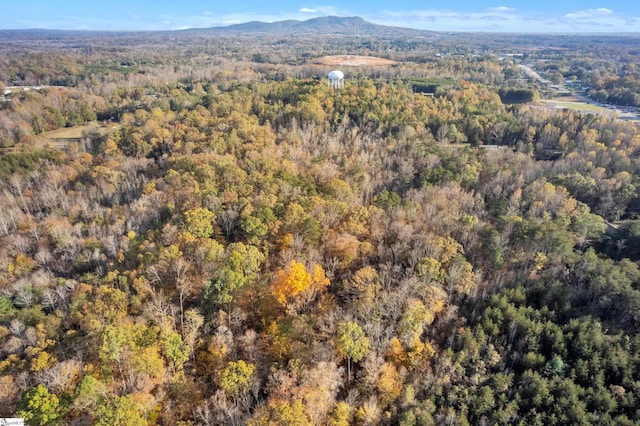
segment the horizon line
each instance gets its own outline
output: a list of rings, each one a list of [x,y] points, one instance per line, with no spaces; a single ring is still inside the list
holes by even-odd
[[[201,27],[197,26],[181,28],[163,29],[103,29],[69,28],[36,27],[22,28],[0,28],[0,31],[9,32],[47,31],[58,32],[89,33],[136,33],[140,34],[147,33],[178,33],[186,31],[199,30],[222,29],[234,27],[251,23],[274,24],[284,22],[306,22],[324,18],[339,18],[344,19],[353,18],[357,18],[367,23],[381,27],[396,28],[421,32],[447,34],[447,33],[464,34],[482,33],[485,34],[524,34],[539,35],[543,34],[564,35],[640,35],[640,30],[628,31],[621,30],[605,31],[530,31],[496,30],[476,29],[478,30],[448,30],[444,29],[434,30],[405,26],[382,24],[375,23],[356,15],[347,16],[331,15],[324,15],[302,20],[297,19],[267,20],[263,21],[257,20],[252,20],[224,25],[218,25]]]

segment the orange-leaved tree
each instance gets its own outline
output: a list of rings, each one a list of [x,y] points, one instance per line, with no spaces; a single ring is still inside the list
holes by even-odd
[[[330,282],[321,266],[315,264],[309,273],[304,265],[294,260],[292,260],[286,268],[278,270],[273,277],[271,284],[271,291],[274,296],[280,305],[295,310],[300,308],[313,299],[317,293],[321,291],[328,286]]]

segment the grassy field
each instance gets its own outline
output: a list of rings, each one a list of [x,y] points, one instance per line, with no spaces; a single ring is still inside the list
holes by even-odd
[[[101,123],[94,122],[88,124],[75,126],[71,127],[67,127],[43,133],[37,136],[38,139],[74,139],[83,137],[83,133],[94,130],[98,130],[103,135],[111,132],[117,129],[118,125],[113,122],[106,126]]]
[[[622,109],[613,107],[608,108],[586,102],[583,99],[575,97],[561,97],[552,99],[539,101],[539,104],[554,107],[568,109],[585,112],[608,115],[617,117],[618,119],[636,121],[640,121],[640,113],[633,111],[623,111]]]
[[[557,107],[582,111],[587,111],[597,113],[605,113],[610,114],[613,112],[606,108],[596,105],[589,103],[583,101],[578,98],[572,97],[562,97],[564,98],[559,98],[541,101],[544,104]]]
[[[113,132],[121,126],[116,123],[108,123],[107,125],[97,122],[92,122],[92,123],[70,127],[67,127],[43,133],[36,136],[35,141],[36,146],[41,147],[47,147],[61,149],[66,148],[74,140],[79,140],[88,132],[97,130],[102,136]]]

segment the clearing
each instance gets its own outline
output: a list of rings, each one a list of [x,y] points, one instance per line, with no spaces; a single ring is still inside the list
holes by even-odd
[[[40,148],[51,148],[64,149],[73,145],[77,145],[83,149],[83,143],[82,139],[89,133],[98,132],[103,136],[112,133],[118,129],[121,125],[111,122],[104,123],[96,122],[86,124],[68,127],[42,133],[36,136],[34,145]]]
[[[539,101],[540,102],[545,105],[558,108],[569,109],[580,111],[589,112],[614,116],[620,119],[627,120],[637,121],[640,119],[640,115],[637,109],[625,109],[622,107],[610,105],[602,106],[578,96],[571,96]]]
[[[338,66],[379,66],[396,64],[398,62],[383,58],[371,56],[347,55],[336,55],[332,56],[326,56],[313,59],[308,62],[314,64]]]
[[[590,103],[584,101],[579,98],[575,97],[565,97],[547,100],[541,101],[548,105],[555,106],[559,108],[572,109],[576,110],[593,112],[604,113],[612,113],[609,109]]]

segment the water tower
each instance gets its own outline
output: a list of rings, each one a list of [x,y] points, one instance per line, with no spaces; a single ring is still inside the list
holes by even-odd
[[[344,86],[344,76],[343,72],[338,70],[333,70],[335,71],[331,71],[328,75],[328,86],[334,89],[343,88]]]

